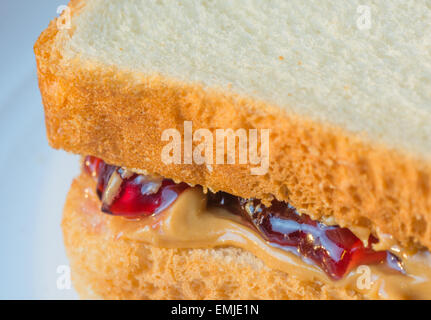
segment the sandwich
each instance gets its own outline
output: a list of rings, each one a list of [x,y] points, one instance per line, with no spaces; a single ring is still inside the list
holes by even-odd
[[[71,264],[73,285],[83,299],[431,299],[431,58],[428,25],[431,20],[431,8],[426,0],[417,0],[413,5],[401,0],[362,2],[358,1],[326,0],[316,3],[299,0],[241,1],[72,0],[62,14],[41,34],[35,45],[39,85],[44,107],[47,137],[51,147],[82,155],[82,172],[73,182],[66,199],[62,225],[66,250]]]

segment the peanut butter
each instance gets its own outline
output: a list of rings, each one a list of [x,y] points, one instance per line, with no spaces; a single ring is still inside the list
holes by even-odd
[[[298,256],[268,243],[250,227],[243,224],[240,217],[234,215],[223,209],[217,208],[207,208],[205,195],[200,188],[190,188],[184,192],[169,209],[158,215],[138,220],[133,220],[116,217],[109,219],[108,225],[111,230],[120,237],[136,241],[141,241],[158,247],[173,248],[211,248],[233,246],[249,251],[262,260],[268,267],[288,273],[304,281],[314,281],[322,283],[330,283],[334,286],[345,287],[351,290],[360,292],[366,297],[372,299],[431,299],[431,258],[429,252],[419,252],[403,260],[407,275],[390,272],[380,266],[360,266],[338,281],[331,280],[323,271],[311,264],[306,263]]]

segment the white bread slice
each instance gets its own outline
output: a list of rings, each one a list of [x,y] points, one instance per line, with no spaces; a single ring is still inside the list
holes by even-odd
[[[35,47],[40,87],[46,114],[47,135],[51,146],[76,153],[95,155],[112,164],[133,168],[245,197],[255,197],[265,200],[276,198],[287,202],[317,219],[331,217],[337,223],[353,230],[357,227],[392,235],[401,245],[431,248],[431,212],[430,55],[426,28],[431,12],[427,1],[416,1],[412,4],[396,0],[390,2],[370,1],[372,29],[362,30],[356,26],[358,1],[321,1],[317,4],[300,1],[224,1],[131,1],[73,0],[70,5],[71,29],[58,28],[56,20],[42,34]],[[194,128],[270,128],[270,168],[265,176],[251,176],[248,165],[217,165],[211,173],[202,165],[165,165],[161,160],[161,133],[168,128],[182,129],[184,119],[193,121]]]
[[[66,33],[57,40],[65,41],[62,52],[65,63],[73,59],[92,60],[150,75],[157,74],[190,83],[197,82],[206,86],[223,88],[273,104],[289,112],[337,125],[352,132],[365,134],[368,138],[402,150],[429,157],[431,153],[431,42],[430,36],[431,6],[428,0],[409,2],[404,0],[378,1],[362,1],[326,0],[317,2],[298,0],[246,0],[213,1],[195,0],[184,1],[136,0],[92,0],[86,2],[86,9],[74,19],[73,25],[76,29],[71,37]],[[370,18],[369,30],[366,22]]]

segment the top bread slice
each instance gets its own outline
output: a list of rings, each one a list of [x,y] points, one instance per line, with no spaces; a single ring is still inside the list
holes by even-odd
[[[369,1],[366,7],[359,1],[320,1],[318,5],[299,0],[243,1],[141,1],[73,0],[60,18],[53,21],[35,44],[40,89],[45,109],[48,140],[53,147],[80,154],[98,156],[110,163],[152,173],[245,197],[256,197],[267,201],[275,198],[285,201],[317,219],[331,217],[342,226],[366,228],[377,234],[389,234],[403,246],[431,247],[431,43],[428,23],[431,19],[431,7],[427,1]],[[266,175],[250,175],[250,165],[214,165],[211,171],[207,166],[194,164],[168,165],[161,161],[162,148],[167,144],[160,138],[165,129],[175,128],[182,132],[184,121],[192,121],[194,128],[270,129],[270,167]]]

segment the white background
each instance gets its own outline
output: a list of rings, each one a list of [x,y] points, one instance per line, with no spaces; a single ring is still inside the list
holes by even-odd
[[[72,290],[58,290],[56,285],[58,265],[69,265],[64,250],[60,226],[63,203],[72,179],[79,171],[79,162],[77,157],[50,148],[47,143],[45,131],[43,108],[37,82],[33,45],[40,33],[56,15],[58,5],[67,4],[67,0],[0,0],[0,164],[1,168],[0,193],[0,299],[17,299],[76,298],[76,293]]]

